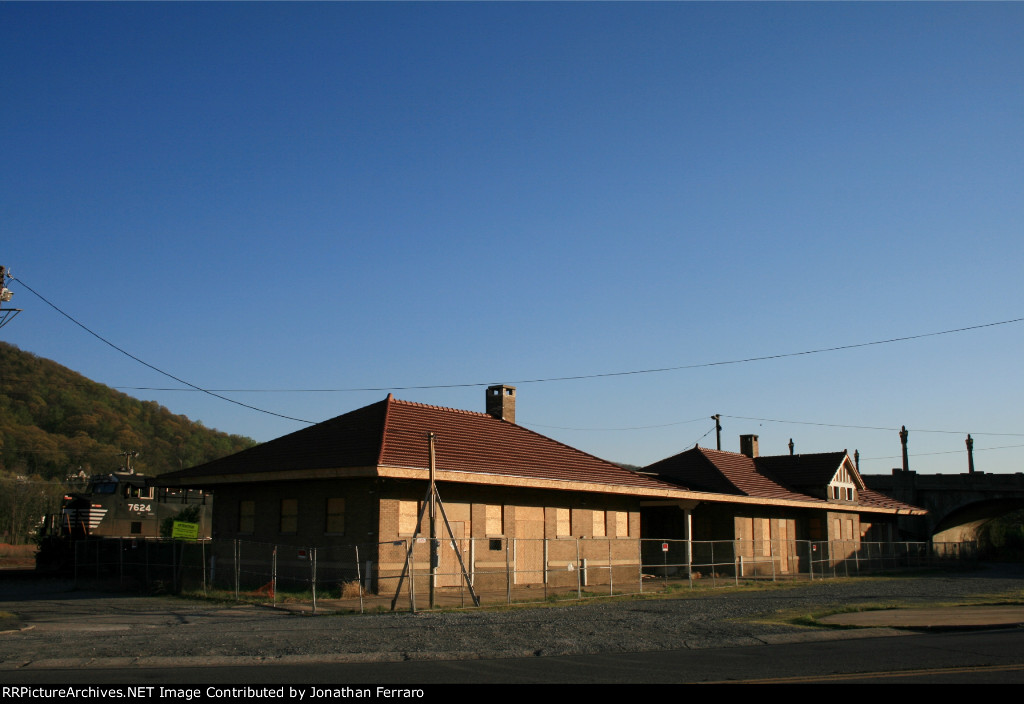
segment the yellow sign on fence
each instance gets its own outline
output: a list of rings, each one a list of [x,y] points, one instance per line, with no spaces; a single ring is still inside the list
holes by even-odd
[[[197,540],[199,532],[199,524],[195,523],[174,521],[172,529],[172,538],[178,539]]]

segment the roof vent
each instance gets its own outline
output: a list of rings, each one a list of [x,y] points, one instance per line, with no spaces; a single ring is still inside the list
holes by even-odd
[[[486,393],[486,413],[500,420],[504,420],[515,424],[515,417],[516,401],[515,397],[516,387],[504,385],[495,385],[487,388]]]

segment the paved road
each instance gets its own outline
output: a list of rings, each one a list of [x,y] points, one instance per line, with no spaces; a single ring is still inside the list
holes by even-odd
[[[100,674],[160,679],[160,669],[180,680],[182,668],[219,668],[190,670],[212,681],[263,681],[333,681],[332,676],[369,677],[378,682],[401,673],[402,681],[423,681],[424,673],[445,673],[439,681],[508,681],[515,672],[528,681],[572,681],[572,672],[587,672],[585,681],[695,681],[696,673],[715,672],[700,664],[705,650],[715,649],[721,658],[753,645],[777,645],[759,652],[809,647],[818,654],[826,647],[854,648],[866,635],[907,633],[899,630],[841,631],[806,628],[781,621],[777,616],[818,613],[851,604],[880,605],[894,602],[927,607],[945,619],[966,617],[967,611],[946,606],[953,603],[975,604],[1001,594],[1007,599],[1024,596],[1024,569],[1017,566],[912,578],[824,581],[765,593],[722,589],[661,601],[604,601],[546,609],[516,609],[508,611],[313,617],[259,607],[192,602],[166,597],[142,597],[69,590],[60,582],[0,583],[0,610],[12,613],[19,630],[0,635],[0,680],[61,674],[61,682],[80,675],[89,684]],[[987,664],[1014,672],[1021,662],[1019,644],[1008,644],[996,652],[1008,658]],[[667,657],[662,676],[635,663],[636,652],[645,664]],[[988,661],[969,661],[950,666],[978,668]],[[482,673],[479,680],[458,673]],[[742,662],[740,654],[726,658]]]

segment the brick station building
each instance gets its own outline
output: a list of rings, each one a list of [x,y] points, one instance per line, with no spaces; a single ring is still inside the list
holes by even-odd
[[[834,535],[861,534],[864,514],[886,518],[913,507],[883,501],[865,489],[848,459],[836,459],[818,497],[799,488],[796,477],[787,487],[768,479],[764,469],[743,455],[695,449],[635,473],[515,424],[515,387],[488,387],[484,414],[399,400],[389,394],[386,399],[216,461],[160,476],[162,485],[205,488],[214,492],[213,537],[255,544],[301,547],[358,548],[362,579],[375,591],[390,592],[405,564],[407,545],[413,544],[412,559],[420,574],[428,563],[428,520],[422,508],[428,495],[431,435],[435,452],[435,477],[447,520],[467,570],[478,590],[545,584],[555,587],[636,581],[641,566],[641,536],[659,539],[743,539],[753,535],[792,540],[814,534],[814,520],[825,520],[823,531],[833,536],[831,516],[857,521],[847,530],[841,522]],[[442,539],[436,587],[459,586],[464,578],[441,515],[436,520],[436,535]],[[841,476],[852,479],[856,499],[828,500],[824,491]],[[301,563],[278,560],[281,571],[307,569]],[[778,567],[783,571],[798,569],[783,558]]]

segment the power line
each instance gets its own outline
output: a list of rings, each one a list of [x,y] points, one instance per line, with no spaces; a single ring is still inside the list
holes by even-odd
[[[830,423],[785,420],[753,417],[733,416],[722,413],[722,417],[728,418],[788,424],[810,425],[815,426],[854,429],[860,429],[898,432],[901,428],[891,427],[834,424]],[[964,435],[968,433],[975,435],[982,435],[1024,437],[1024,433],[1005,433],[925,429],[917,428],[908,428],[909,431],[920,433],[935,433]]]
[[[64,311],[37,292],[21,279],[15,279],[23,286],[60,314],[93,336],[117,351],[148,368],[189,387],[194,390],[202,392],[211,396],[230,403],[266,414],[289,420],[311,424],[316,422],[288,416],[263,409],[228,398],[210,390],[204,389],[150,364],[121,348],[92,330]]]
[[[284,419],[311,424],[316,422],[285,415],[263,409],[220,395],[222,393],[318,393],[369,392],[484,387],[499,383],[494,381],[445,384],[374,387],[355,387],[312,389],[205,389],[179,378],[140,359],[93,331],[44,297],[20,279],[16,280],[53,309],[90,334],[114,349],[144,366],[188,387],[187,389],[177,388],[123,386],[112,387],[123,390],[146,391],[198,391],[239,406]],[[507,384],[524,384],[579,380],[659,373],[731,365],[818,354],[907,341],[976,330],[1017,323],[1024,321],[1024,317],[921,334],[787,353],[781,353],[730,360],[626,371],[513,380],[499,382]],[[893,430],[889,428],[863,426],[847,426],[817,423],[726,416],[740,419],[852,428],[880,430]],[[917,432],[957,432],[949,431],[917,430]],[[1020,434],[976,433],[998,435],[1024,435]],[[684,421],[665,425],[681,424],[694,421]]]
[[[787,353],[781,353],[730,360],[637,370],[512,380],[423,385],[305,389],[220,389],[206,390],[228,393],[314,393],[371,392],[457,388],[492,386],[497,383],[518,384],[543,383],[659,373],[731,365],[825,353],[893,343],[964,332],[1017,323],[1024,321],[1023,317],[1013,319],[921,334]],[[165,391],[188,391],[189,389],[174,388],[118,386],[113,388],[132,390]]]
[[[910,453],[907,457],[919,457],[935,455],[954,454],[966,454],[966,450],[954,450],[950,451],[941,451],[925,453]],[[991,450],[1007,449],[1024,447],[1024,445],[1012,445],[1008,446],[1002,446],[983,448],[975,447],[972,451],[976,453]],[[901,459],[903,455],[893,455],[895,456],[875,457],[867,458],[861,456],[860,461],[868,461],[892,459]]]

